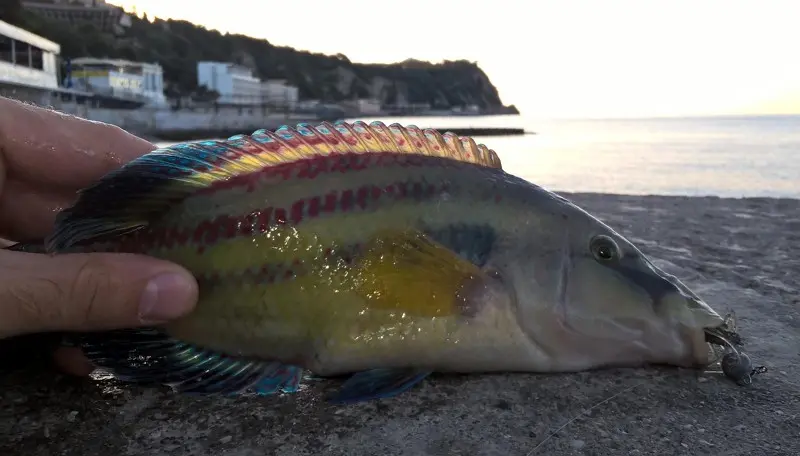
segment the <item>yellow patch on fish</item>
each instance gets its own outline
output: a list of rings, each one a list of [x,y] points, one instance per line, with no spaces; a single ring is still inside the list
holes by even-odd
[[[469,299],[466,293],[471,285],[484,279],[483,273],[474,265],[458,256],[451,250],[432,241],[423,235],[414,232],[379,235],[367,246],[354,271],[354,288],[368,301],[370,309],[394,310],[416,316],[432,317],[458,315]]]

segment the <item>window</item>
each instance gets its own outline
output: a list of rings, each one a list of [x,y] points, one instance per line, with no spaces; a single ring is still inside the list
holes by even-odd
[[[0,61],[5,62],[14,63],[14,54],[13,50],[14,42],[13,40],[7,37],[0,35]]]
[[[15,44],[15,50],[16,60],[15,62],[17,65],[26,67],[30,66],[30,45],[27,43],[16,41]]]
[[[35,46],[30,46],[30,56],[31,67],[38,70],[44,70],[43,51],[39,48]]]

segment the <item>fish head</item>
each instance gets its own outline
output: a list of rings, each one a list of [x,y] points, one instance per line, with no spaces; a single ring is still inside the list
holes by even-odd
[[[614,365],[663,364],[686,366],[708,365],[712,353],[706,339],[706,331],[724,324],[723,318],[675,276],[659,268],[635,245],[601,221],[565,199],[553,198],[546,215],[537,214],[520,230],[531,229],[529,240],[509,254],[515,259],[508,263],[507,273],[511,275],[519,321],[524,332],[550,356],[553,370],[583,369]]]

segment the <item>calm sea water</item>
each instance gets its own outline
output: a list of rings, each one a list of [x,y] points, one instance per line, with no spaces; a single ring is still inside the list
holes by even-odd
[[[544,187],[557,191],[614,193],[619,194],[712,195],[728,197],[759,196],[800,198],[800,116],[723,117],[619,120],[529,120],[519,116],[411,118],[392,118],[380,120],[440,128],[462,125],[522,127],[537,134],[501,137],[482,137],[475,139],[499,153],[505,170]]]
[[[720,117],[620,120],[533,120],[518,116],[492,116],[488,117],[408,117],[379,119],[389,123],[414,124],[420,127],[444,128],[458,126],[499,126],[522,127],[536,135],[479,137],[477,141],[493,149],[500,155],[505,170],[551,190],[575,192],[596,192],[620,194],[707,195],[730,197],[756,196],[800,198],[800,116]]]

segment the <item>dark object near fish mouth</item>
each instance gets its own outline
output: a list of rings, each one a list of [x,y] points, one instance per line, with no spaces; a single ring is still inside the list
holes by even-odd
[[[726,318],[724,323],[716,327],[704,328],[705,338],[706,342],[722,347],[727,352],[722,356],[721,367],[723,374],[740,386],[746,386],[751,384],[753,376],[767,372],[767,366],[754,367],[750,358],[745,352],[741,350],[743,343],[742,337],[735,331],[735,325],[731,318]]]

